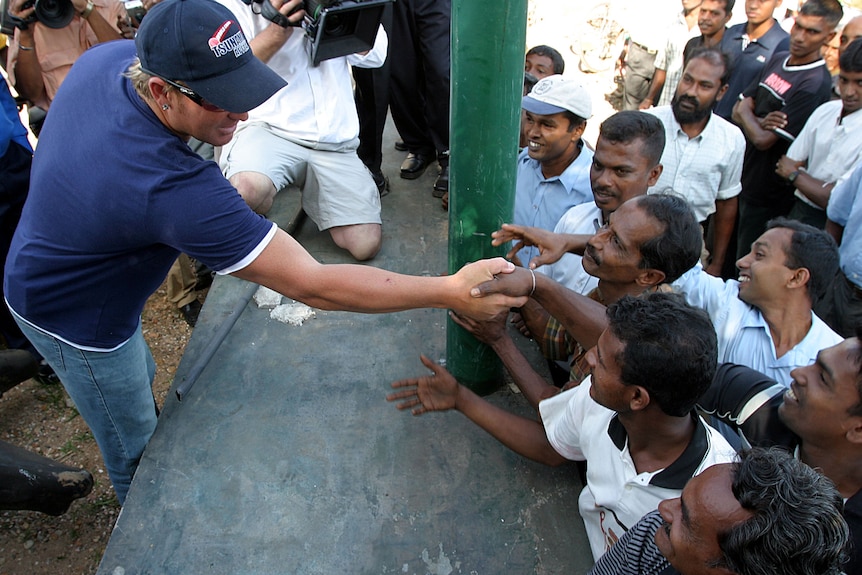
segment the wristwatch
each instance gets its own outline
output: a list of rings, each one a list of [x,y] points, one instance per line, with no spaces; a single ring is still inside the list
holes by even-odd
[[[81,18],[88,19],[93,10],[95,6],[92,0],[88,0],[86,7],[79,13]]]
[[[788,174],[787,181],[792,184],[796,179],[799,175],[800,171],[796,170]]]

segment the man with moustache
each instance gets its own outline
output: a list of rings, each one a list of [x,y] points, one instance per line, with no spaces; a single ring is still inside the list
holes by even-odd
[[[693,209],[697,219],[705,229],[708,217],[712,216],[713,240],[708,247],[709,257],[707,272],[717,276],[721,275],[737,214],[737,197],[741,190],[740,181],[746,140],[739,128],[711,112],[714,106],[726,93],[729,68],[726,56],[713,47],[693,52],[689,57],[671,104],[647,110],[659,118],[665,127],[667,143],[661,160],[664,170],[649,192],[676,193],[685,198]]]
[[[660,122],[643,112],[635,111],[623,111],[609,117],[601,125],[590,169],[590,181],[593,200],[571,208],[561,217],[552,231],[556,234],[584,234],[591,235],[608,222],[609,216],[623,203],[632,198],[646,194],[649,187],[656,182],[662,171],[660,160],[665,144],[664,130]],[[576,292],[586,294],[595,288],[598,280],[583,269],[580,255],[567,254],[558,262],[541,267],[540,271]],[[541,233],[541,229],[504,225],[513,230],[520,230],[527,235]],[[522,260],[522,264],[526,266],[531,262]]]
[[[862,326],[857,326],[855,336],[820,350],[812,364],[792,370],[790,388],[754,370],[738,365],[726,364],[719,367],[711,386],[699,401],[700,408],[735,428],[747,444],[755,446],[780,446],[796,454],[797,458],[832,480],[845,501],[843,514],[849,526],[853,545],[850,551],[850,561],[843,566],[846,573],[862,573],[862,396],[860,392],[862,371]]]
[[[722,40],[727,29],[727,24],[732,16],[735,0],[703,0],[698,15],[698,25],[701,35],[691,39],[687,43],[683,51],[683,63],[687,64],[694,51],[704,48],[720,48]]]
[[[733,574],[840,575],[848,533],[846,522],[841,518],[842,500],[833,483],[818,472],[778,449],[755,449],[742,454],[738,463],[716,465],[690,480],[679,498],[660,502],[658,510],[647,515],[635,525],[596,564],[588,575],[729,575]]]
[[[609,222],[588,239],[583,248],[583,269],[598,280],[597,285],[586,297],[569,291],[570,297],[598,304],[603,308],[616,302],[626,295],[639,295],[662,290],[662,284],[673,281],[697,261],[700,253],[700,228],[685,200],[676,196],[658,194],[647,196],[637,196],[627,201],[611,214]],[[494,350],[527,400],[536,408],[541,400],[556,394],[560,390],[548,383],[529,365],[505,328],[504,315],[487,321],[475,321],[450,312],[452,319]],[[592,331],[566,330],[559,321],[533,303],[537,309],[525,314],[529,326],[544,355],[551,360],[568,361],[568,378],[562,382],[567,388],[578,384],[591,373],[586,351],[596,342],[589,339]],[[589,343],[581,346],[582,335]]]

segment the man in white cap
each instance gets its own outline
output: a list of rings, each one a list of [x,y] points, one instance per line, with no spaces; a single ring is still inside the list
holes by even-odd
[[[590,175],[593,153],[584,143],[582,136],[592,111],[590,95],[579,82],[559,75],[551,75],[539,81],[528,95],[523,97],[522,106],[526,114],[524,130],[528,144],[519,154],[513,224],[553,230],[561,216],[570,208],[592,200]],[[518,252],[518,257],[524,266],[538,254],[535,247],[526,247]]]

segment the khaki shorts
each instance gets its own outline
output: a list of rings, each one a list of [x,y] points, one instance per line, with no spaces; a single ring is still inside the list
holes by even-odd
[[[266,175],[279,191],[293,184],[301,190],[303,209],[321,230],[354,224],[381,223],[379,193],[370,173],[356,154],[357,140],[341,144],[325,144],[291,139],[266,123],[253,123],[240,126],[231,142],[224,147],[220,156],[220,166],[227,179],[240,172],[256,172]]]

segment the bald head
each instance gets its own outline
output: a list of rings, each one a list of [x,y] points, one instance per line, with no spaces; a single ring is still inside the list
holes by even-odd
[[[862,37],[862,14],[850,20],[844,27],[840,35],[839,55],[843,53],[849,44],[854,40]]]

